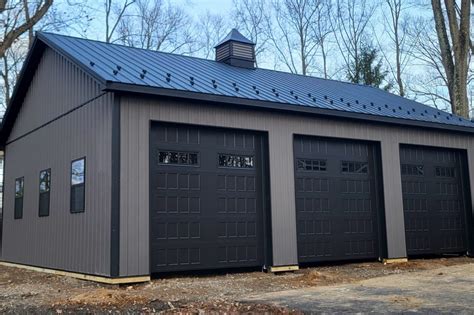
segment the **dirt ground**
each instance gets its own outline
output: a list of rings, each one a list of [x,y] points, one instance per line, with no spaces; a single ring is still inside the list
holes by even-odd
[[[297,310],[257,303],[241,302],[246,297],[258,294],[357,282],[368,279],[389,275],[436,269],[442,267],[472,263],[474,260],[466,257],[453,257],[422,260],[412,260],[407,263],[386,265],[376,262],[346,264],[304,268],[296,272],[275,275],[270,273],[256,272],[248,272],[211,275],[169,275],[163,278],[155,279],[148,283],[123,286],[103,285],[85,281],[15,268],[0,266],[0,313],[119,313],[123,312],[158,313],[187,313],[191,314],[206,313],[253,313],[300,314]]]

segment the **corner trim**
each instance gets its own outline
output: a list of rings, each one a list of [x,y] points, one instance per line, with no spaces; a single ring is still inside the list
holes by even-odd
[[[118,277],[120,273],[120,96],[114,93],[114,97],[112,109],[112,118],[111,161],[111,223],[110,264],[110,275],[113,277]]]
[[[74,278],[84,280],[107,284],[127,284],[134,283],[147,282],[151,280],[150,276],[137,276],[118,278],[111,278],[80,273],[64,271],[60,270],[38,267],[27,265],[0,261],[0,265],[4,266],[45,273],[52,274],[60,276],[65,276]]]

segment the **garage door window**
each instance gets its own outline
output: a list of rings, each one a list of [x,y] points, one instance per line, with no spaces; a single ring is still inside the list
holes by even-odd
[[[198,161],[198,153],[194,152],[188,152],[166,151],[159,151],[159,163],[161,164],[174,165],[188,165],[197,166],[199,162]]]
[[[341,169],[342,173],[363,174],[367,174],[368,172],[368,163],[366,162],[348,161],[345,161],[341,162]]]
[[[51,169],[47,169],[40,172],[39,187],[39,215],[40,217],[49,216],[50,200],[51,178]]]
[[[253,156],[245,155],[223,154],[219,154],[218,159],[219,163],[219,167],[238,168],[254,168],[254,158]]]
[[[413,176],[423,176],[424,174],[424,167],[423,165],[407,164],[402,164],[401,167],[401,173],[402,175]]]
[[[327,161],[325,160],[298,159],[297,162],[297,170],[306,171],[314,171],[323,172],[327,170]]]
[[[14,215],[14,219],[21,219],[23,214],[23,207],[24,187],[24,177],[22,177],[15,180],[15,196]]]

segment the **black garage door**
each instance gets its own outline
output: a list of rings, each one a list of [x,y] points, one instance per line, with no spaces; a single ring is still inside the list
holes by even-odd
[[[338,260],[363,259],[378,259],[381,255],[380,245],[384,242],[379,238],[381,223],[380,213],[383,213],[380,205],[378,185],[377,153],[374,145],[369,143],[346,140],[332,140],[324,138],[297,136],[294,142],[296,184],[296,202],[298,253],[299,263]]]
[[[204,128],[182,125],[170,125],[157,123],[151,126],[150,170],[151,202],[151,271],[154,272],[219,268],[260,266],[264,264],[263,236],[262,161],[262,137],[257,133],[219,129]]]
[[[463,154],[459,151],[436,148],[409,146],[401,146],[400,151],[405,223],[407,250],[408,255],[455,253],[466,252],[468,247],[467,240],[466,223],[467,219],[465,187],[463,176],[464,159]]]

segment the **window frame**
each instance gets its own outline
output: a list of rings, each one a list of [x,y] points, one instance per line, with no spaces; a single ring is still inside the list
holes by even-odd
[[[370,174],[369,167],[369,162],[365,161],[354,161],[344,160],[340,162],[340,170],[341,174],[360,175],[368,175]],[[362,169],[365,168],[367,172],[357,172],[357,170]],[[350,171],[350,165],[353,164],[354,166],[354,171]],[[360,168],[356,168],[357,164],[360,164]],[[347,167],[347,171],[344,171],[345,167],[346,169]],[[347,163],[346,167],[343,165]]]
[[[435,166],[435,177],[442,178],[456,178],[456,167],[452,166],[441,166],[437,165],[439,166]],[[449,172],[450,174],[447,173]],[[444,175],[443,173],[444,171]]]
[[[425,165],[423,164],[403,163],[401,163],[401,175],[404,176],[410,176],[421,177],[425,176]],[[415,173],[411,173],[407,170],[416,170],[416,175]]]
[[[24,186],[25,182],[25,178],[26,177],[22,176],[15,179],[15,181],[14,186],[15,184],[14,193],[14,220],[18,220],[23,218],[23,213],[24,203],[23,205],[25,187]],[[17,197],[17,192],[16,188],[17,186],[17,182],[20,181],[20,179],[22,184],[21,187],[21,193],[22,191],[21,197]],[[17,210],[17,204],[21,199],[21,208],[19,212]]]
[[[302,158],[297,158],[296,161],[296,170],[302,172],[313,172],[324,173],[328,171],[328,160],[326,159],[322,159]],[[314,162],[315,162],[319,163],[317,167],[320,169],[314,169]],[[300,168],[299,166],[300,162],[304,164],[304,168]],[[307,169],[308,162],[312,162],[309,164],[311,165],[311,169]],[[324,166],[321,165],[324,164]]]
[[[87,162],[86,155],[82,157],[78,158],[71,161],[70,166],[70,178],[69,176],[70,182],[70,213],[75,214],[80,213],[84,213],[86,209],[86,181],[87,179],[86,174],[87,166]],[[84,170],[83,178],[83,182],[78,184],[72,184],[73,168],[73,164],[76,162],[80,161],[83,160]],[[77,210],[73,208],[73,194],[75,190],[78,186],[83,186],[83,195],[82,197],[83,209]]]
[[[39,187],[38,185],[39,191],[39,197],[38,212],[38,216],[41,217],[45,217],[49,216],[50,212],[50,204],[51,188],[52,180],[51,176],[52,176],[51,168],[46,169],[42,170],[39,173]],[[49,182],[49,186],[47,191],[41,191],[41,187],[42,179],[41,174],[46,171],[49,175],[48,176]],[[41,204],[42,197],[43,199],[45,195],[47,195],[48,203],[47,201],[47,206],[46,210],[41,208],[42,202]]]
[[[219,152],[218,154],[217,152],[217,167],[223,169],[244,170],[252,170],[256,169],[256,162],[257,162],[254,154],[250,154],[232,153]],[[228,166],[224,166],[220,165],[220,160],[221,156],[230,156],[240,158],[250,158],[252,163],[251,167]]]
[[[158,165],[168,166],[181,167],[200,167],[200,161],[201,163],[200,156],[200,152],[196,151],[173,150],[162,149],[158,149],[157,152]],[[161,152],[176,153],[178,154],[178,163],[166,163],[160,162],[160,153],[163,153]],[[182,154],[180,153],[189,154],[196,154],[197,159],[197,163],[195,164],[187,164],[179,163],[179,154]]]

